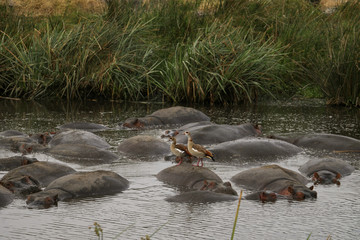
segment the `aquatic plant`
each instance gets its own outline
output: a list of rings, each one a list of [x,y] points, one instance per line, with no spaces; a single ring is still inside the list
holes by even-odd
[[[22,12],[5,5],[0,5],[0,95],[7,97],[18,97],[28,99],[47,98],[51,97],[71,99],[100,98],[128,100],[148,100],[180,102],[202,102],[219,103],[252,102],[265,97],[287,98],[295,94],[310,96],[325,96],[330,104],[342,104],[360,106],[359,61],[360,44],[357,40],[359,36],[360,7],[357,1],[349,1],[330,14],[325,14],[320,7],[307,0],[283,0],[279,1],[249,0],[208,2],[203,0],[186,1],[182,0],[174,1],[163,0],[147,1],[106,0],[104,10],[95,13],[83,11],[70,7],[60,13],[32,15],[18,15]]]

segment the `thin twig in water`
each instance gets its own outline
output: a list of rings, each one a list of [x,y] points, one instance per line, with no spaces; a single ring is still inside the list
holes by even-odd
[[[233,230],[232,233],[231,240],[233,240],[234,236],[235,230],[236,225],[239,211],[241,201],[243,190],[241,190],[238,203],[237,208],[236,214],[234,222]]]

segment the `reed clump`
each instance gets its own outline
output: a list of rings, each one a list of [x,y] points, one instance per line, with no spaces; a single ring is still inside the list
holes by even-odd
[[[360,44],[357,40],[360,36],[360,7],[358,1],[348,1],[329,14],[322,12],[321,7],[306,0],[291,0],[271,1],[257,0],[219,1],[185,0],[171,1],[167,0],[147,1],[105,0],[105,8],[96,7],[97,11],[80,11],[72,5],[60,13],[40,14],[25,14],[7,5],[0,5],[0,95],[30,99],[54,97],[71,99],[100,98],[130,100],[158,100],[178,102],[204,102],[219,103],[252,102],[267,96],[283,98],[306,92],[315,93],[315,97],[326,97],[329,103],[360,106]]]

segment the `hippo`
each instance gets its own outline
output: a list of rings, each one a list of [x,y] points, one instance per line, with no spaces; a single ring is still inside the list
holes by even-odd
[[[13,156],[11,157],[5,158],[1,158],[0,161],[0,171],[8,171],[23,165],[31,164],[39,161],[35,158],[31,158],[24,156]]]
[[[5,206],[9,204],[13,201],[14,197],[14,194],[6,188],[1,185],[0,186],[0,208]]]
[[[275,202],[278,198],[277,194],[272,191],[264,190],[266,191],[257,191],[252,193],[245,196],[244,199],[249,200],[256,200],[260,201],[264,203],[265,202]]]
[[[144,135],[139,135],[127,139],[120,143],[117,149],[119,153],[120,152],[130,156],[149,157],[163,156],[166,155],[170,154],[170,145],[162,140],[152,136]]]
[[[0,133],[0,137],[12,137],[17,136],[28,137],[28,135],[19,131],[15,130],[6,130],[1,132]]]
[[[204,167],[200,167],[194,166],[188,163],[182,163],[181,165],[173,166],[165,169],[159,172],[156,177],[161,181],[166,183],[181,188],[179,189],[186,192],[184,192],[172,197],[167,198],[166,201],[177,202],[212,202],[221,201],[236,200],[237,193],[232,187],[230,182],[223,182],[219,176],[210,170]],[[194,193],[193,195],[190,193]]]
[[[58,128],[61,130],[66,130],[71,129],[82,130],[86,131],[93,132],[101,131],[109,129],[108,127],[101,124],[92,123],[86,122],[70,122],[72,123],[67,123],[57,127]]]
[[[299,168],[299,171],[309,177],[311,177],[315,184],[334,184],[340,185],[339,179],[344,176],[350,175],[355,169],[355,168],[346,162],[340,159],[330,158],[324,158],[320,159],[312,159],[307,162]]]
[[[277,159],[281,157],[287,157],[295,155],[303,150],[296,146],[286,142],[279,140],[269,139],[265,138],[247,137],[248,138],[237,139],[239,140],[225,142],[209,147],[208,150],[212,152],[217,161],[222,162],[226,162],[230,161],[237,162],[242,162],[246,160],[273,160]]]
[[[177,125],[191,123],[191,122],[208,121],[211,119],[200,111],[193,108],[178,106],[172,107],[158,110],[147,116],[139,118],[132,118],[126,119],[124,123],[122,123],[122,127],[126,128],[139,129],[147,128],[151,127],[169,125]]]
[[[199,190],[195,191],[186,192],[173,196],[171,196],[164,199],[169,202],[190,203],[210,203],[226,201],[234,201],[238,199],[238,197],[234,195],[224,194],[206,190]]]
[[[257,191],[271,191],[277,194],[286,196],[290,199],[299,200],[315,198],[317,197],[317,192],[312,190],[313,187],[309,188],[304,185],[309,182],[307,178],[298,173],[288,169],[281,167],[277,165],[267,165],[263,166],[254,168],[243,171],[237,174],[230,179],[234,183],[243,186],[246,188]]]
[[[187,131],[191,132],[192,137],[197,144],[216,144],[229,141],[251,136],[257,136],[261,134],[260,126],[247,123],[249,124],[234,125],[220,124],[215,124],[195,125],[191,127],[186,128],[189,124],[182,127],[177,131],[178,135],[176,138],[178,143],[187,143],[187,139],[183,132]],[[176,133],[172,132],[168,135],[176,135]]]
[[[332,134],[318,133],[315,134],[310,134],[302,135],[295,137],[289,137],[272,135],[268,137],[270,138],[277,139],[285,141],[293,144],[300,147],[309,148],[319,150],[323,150],[343,152],[360,152],[360,140],[353,138],[341,135]]]
[[[55,134],[54,132],[48,133],[50,132],[45,132],[43,133],[29,134],[30,138],[34,140],[36,142],[40,144],[44,145],[48,144],[51,140],[54,134]]]
[[[29,193],[39,191],[42,187],[46,187],[49,183],[58,178],[72,173],[76,172],[74,169],[65,165],[53,162],[41,162],[31,163],[33,164],[21,166],[10,171],[1,178],[0,184],[4,186],[13,192],[20,196],[25,195]]]
[[[91,165],[111,163],[119,159],[118,155],[112,152],[105,149],[100,149],[96,147],[90,145],[84,144],[59,144],[49,149],[46,153],[61,161],[68,162],[77,163],[83,165]]]
[[[19,152],[25,154],[27,154],[33,152],[41,152],[46,151],[47,147],[43,145],[38,143],[35,140],[28,136],[22,136],[18,135],[20,136],[12,136],[0,138],[0,148],[6,149],[15,152]]]
[[[58,201],[62,201],[70,199],[89,197],[108,195],[119,193],[127,189],[129,186],[128,180],[114,172],[110,171],[98,170],[99,171],[85,172],[77,172],[59,178],[50,183],[43,191],[29,195],[27,198],[26,202],[29,208],[47,208],[57,204]]]
[[[55,135],[49,143],[50,147],[53,147],[62,144],[85,144],[90,145],[96,147],[100,149],[107,149],[111,147],[105,140],[91,132],[79,130],[66,130],[68,131],[61,132]]]

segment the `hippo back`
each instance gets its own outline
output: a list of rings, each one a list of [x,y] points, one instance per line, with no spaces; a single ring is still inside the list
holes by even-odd
[[[237,174],[230,179],[233,182],[238,185],[242,185],[248,188],[258,190],[262,190],[268,185],[278,180],[286,180],[295,181],[306,185],[309,181],[308,179],[300,174],[288,169],[283,168],[277,165],[268,165],[265,166],[249,169],[241,172]]]
[[[298,146],[308,148],[321,149],[333,151],[359,151],[360,153],[360,140],[353,138],[345,136],[333,134],[310,134],[297,138],[294,142],[294,144]]]
[[[161,171],[156,175],[159,180],[169,184],[181,187],[193,188],[195,184],[201,182],[201,183],[205,180],[211,180],[219,183],[223,183],[222,182],[221,178],[215,173],[208,169],[204,167],[197,167],[187,163],[182,164],[177,166],[173,166],[165,169]]]
[[[53,147],[62,144],[85,144],[93,146],[101,149],[105,149],[110,148],[110,144],[109,144],[104,140],[100,137],[91,132],[79,130],[66,130],[68,131],[61,132],[55,135],[49,143],[50,146]]]
[[[209,121],[211,119],[210,118],[200,111],[193,108],[178,106],[174,107],[173,107],[157,110],[150,115],[148,116],[158,118],[165,124],[185,124],[193,122],[205,121]]]
[[[186,129],[184,130],[191,132],[192,139],[198,144],[215,144],[238,139],[250,136],[258,136],[258,133],[255,128],[252,124],[231,125],[219,124],[212,124],[210,125],[205,125],[201,127],[197,126],[193,128]],[[176,140],[180,143],[186,143],[188,138],[184,135],[179,135]]]
[[[1,181],[6,181],[17,178],[23,176],[29,176],[38,181],[41,187],[46,187],[49,183],[58,178],[72,173],[77,172],[72,168],[58,163],[50,162],[38,162],[28,165],[21,166],[10,171],[2,177]]]
[[[294,155],[302,151],[302,149],[292,144],[279,140],[262,138],[248,137],[249,138],[244,138],[233,141],[224,142],[211,147],[209,149],[214,155],[217,161],[234,161],[259,160],[274,160],[281,157],[286,157]]]
[[[142,135],[138,135],[140,136],[135,136],[125,140],[119,144],[118,149],[118,151],[124,153],[128,155],[141,156],[150,156],[163,155],[170,154],[170,144],[167,143],[159,139],[152,136]]]
[[[307,176],[311,176],[314,173],[319,171],[326,170],[335,173],[339,173],[343,176],[346,176],[351,174],[355,169],[355,168],[346,162],[340,159],[331,158],[327,158],[325,159],[312,159],[307,162],[299,168],[299,171],[307,175]]]
[[[12,202],[14,198],[14,194],[0,184],[0,208],[5,206]]]
[[[45,191],[59,189],[66,192],[71,194],[73,198],[79,197],[83,197],[96,196],[108,194],[113,194],[121,192],[125,190],[129,187],[129,182],[127,180],[116,173],[111,171],[97,170],[99,171],[87,172],[77,172],[57,179],[49,184]]]

